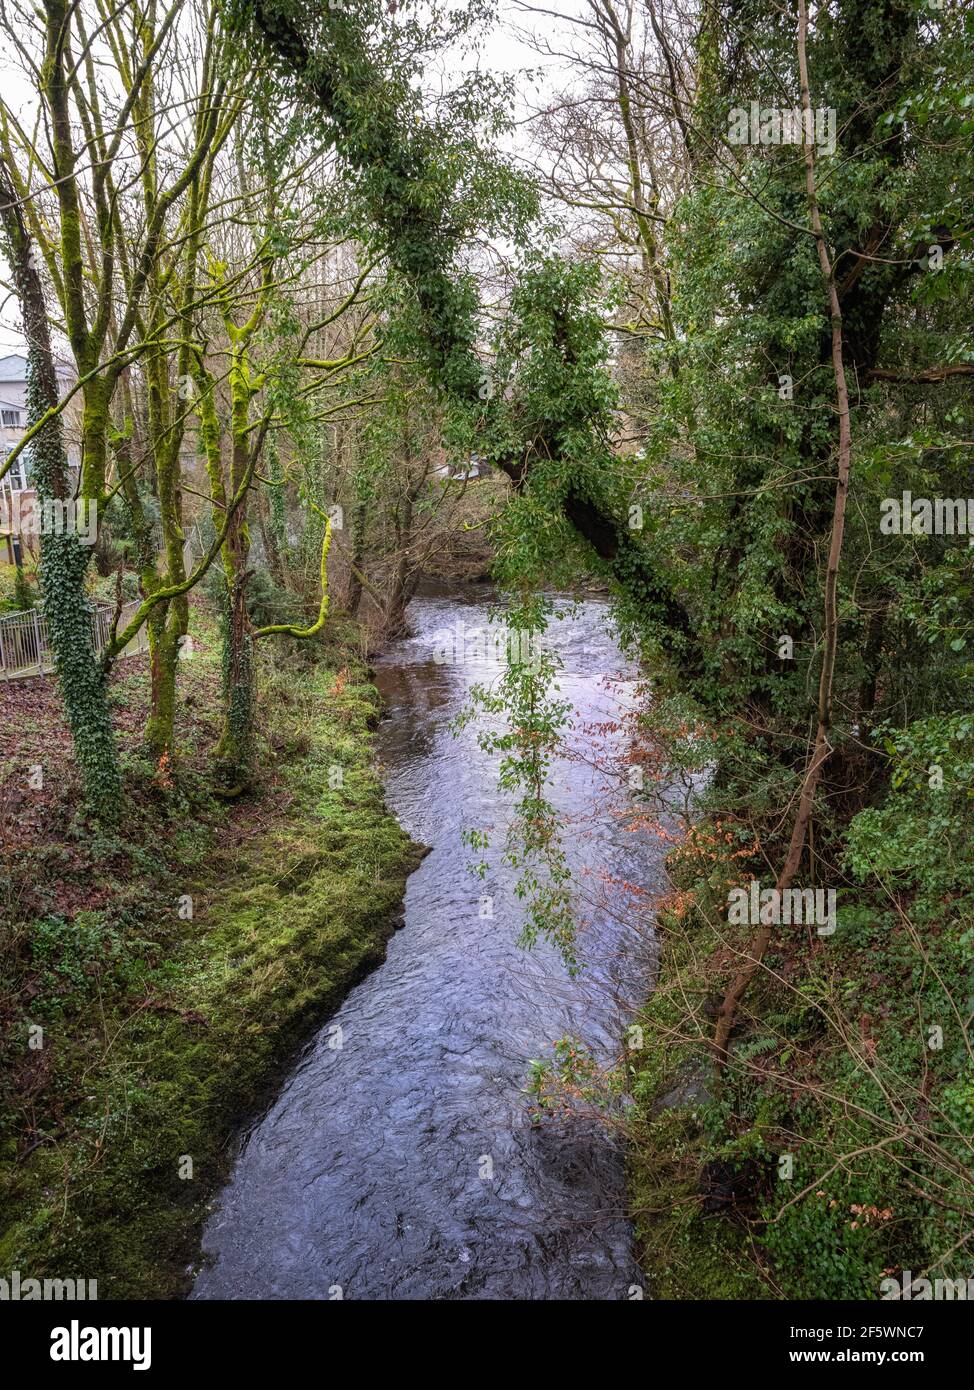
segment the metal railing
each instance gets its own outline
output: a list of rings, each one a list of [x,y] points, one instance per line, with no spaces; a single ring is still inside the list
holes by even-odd
[[[51,651],[46,620],[38,609],[0,616],[0,679],[15,679],[47,674],[54,671],[53,655]],[[100,654],[108,644],[111,632],[114,609],[107,605],[96,605],[91,610],[92,637],[96,654]],[[125,657],[145,651],[148,647],[148,635],[145,625],[118,656]],[[134,600],[122,606],[118,626],[122,631],[139,607],[139,600]]]

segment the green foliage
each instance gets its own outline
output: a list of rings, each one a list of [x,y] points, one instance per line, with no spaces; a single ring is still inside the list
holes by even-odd
[[[508,635],[506,659],[500,676],[492,686],[476,685],[471,692],[473,704],[457,718],[458,728],[469,722],[477,706],[489,715],[504,715],[508,726],[499,732],[487,727],[477,735],[483,751],[500,755],[498,778],[500,788],[516,798],[503,852],[504,862],[517,872],[514,890],[518,900],[527,904],[519,938],[522,945],[530,948],[541,936],[556,945],[571,973],[578,971],[569,871],[560,835],[560,816],[549,796],[552,761],[564,723],[571,710],[571,703],[558,698],[558,657],[542,643],[548,620],[548,604],[536,594],[511,603],[505,614]],[[474,850],[486,850],[488,842],[485,832],[467,830],[465,840]],[[477,866],[482,877],[486,875],[487,865],[483,858]]]
[[[453,448],[486,454],[513,483],[512,497],[492,534],[514,634],[533,645],[549,617],[539,586],[573,584],[581,566],[612,580],[623,638],[653,660],[655,688],[640,729],[657,747],[662,786],[695,784],[698,825],[675,860],[699,936],[674,912],[691,952],[669,952],[654,1013],[664,1041],[635,1076],[640,1142],[667,1155],[645,1183],[671,1198],[667,1228],[662,1286],[715,1290],[691,1252],[728,1260],[717,1291],[734,1297],[751,1282],[732,1221],[701,1222],[698,1174],[716,1165],[745,1188],[743,1220],[774,1268],[768,1286],[789,1296],[871,1296],[883,1267],[943,1252],[970,1211],[970,1037],[974,887],[970,678],[974,552],[960,537],[884,533],[880,505],[900,493],[967,497],[974,416],[966,377],[937,371],[971,365],[974,19],[963,6],[847,0],[815,10],[809,53],[816,104],[836,110],[837,150],[816,153],[816,187],[842,313],[843,358],[852,389],[852,497],[838,578],[839,635],[829,748],[802,873],[842,887],[838,933],[828,945],[777,935],[717,1085],[707,1070],[713,1006],[747,945],[721,917],[729,884],[782,864],[807,755],[823,648],[823,563],[833,527],[837,414],[826,289],[810,229],[804,163],[794,146],[715,147],[729,101],[796,100],[794,13],[749,0],[701,17],[685,195],[670,213],[654,275],[671,290],[671,333],[643,353],[636,401],[619,400],[617,351],[606,325],[626,293],[584,258],[525,251],[531,230],[549,244],[535,191],[495,149],[510,91],[481,72],[427,100],[423,68],[478,32],[489,3],[389,7],[377,0],[325,6],[305,0],[229,0],[225,18],[260,70],[249,156],[274,188],[293,149],[330,147],[340,170],[338,189],[316,194],[310,245],[355,237],[383,272],[373,294],[375,355],[350,382],[384,396],[350,474],[359,544],[370,508],[386,504],[412,409]],[[238,1092],[265,1073],[278,1012],[295,1021],[330,995],[329,952],[364,963],[375,947],[368,932],[348,942],[321,896],[352,882],[360,922],[358,855],[376,847],[365,767],[340,788],[299,789],[314,840],[295,854],[284,906],[270,873],[239,895],[198,958],[178,951],[157,976],[210,1014],[227,1049],[241,1015],[226,991],[228,980],[253,1006]],[[277,582],[290,568],[285,486],[304,504],[303,559],[318,558],[333,435],[315,419],[294,350],[301,319],[285,281],[308,263],[299,207],[280,204],[264,232],[277,272],[255,340],[271,416],[289,439],[288,479],[275,445],[269,459],[273,579],[248,572],[245,518],[223,556],[225,726],[218,753],[234,791],[251,781],[256,756],[255,655],[246,623],[275,624],[294,602]],[[475,701],[502,724],[481,734],[516,809],[503,851],[526,909],[521,940],[551,939],[575,970],[571,887],[550,787],[553,756],[569,713],[550,655],[520,650]],[[43,540],[44,604],[88,802],[107,819],[120,805],[119,770],[83,601],[86,555],[73,537]],[[70,924],[52,915],[38,922],[31,949],[42,980],[79,1002],[103,976],[131,989],[115,921],[97,914]],[[109,1133],[133,1105],[169,1136],[167,1112],[192,1094],[195,1053],[175,1083],[146,1063],[142,1077],[114,1076]],[[569,1038],[533,1067],[531,1089],[541,1111],[557,1089],[594,1103],[602,1082]],[[471,252],[484,238],[515,244],[517,275],[496,326],[486,327]],[[37,440],[34,469],[43,495],[64,493],[65,463],[56,425]],[[103,565],[151,541],[151,503],[144,518],[110,516]],[[235,443],[248,450],[250,337],[232,368]],[[796,1188],[835,1170],[820,1190],[782,1199],[775,1160],[792,1143],[799,1149]],[[172,676],[177,605],[153,622],[153,653]],[[96,381],[85,389],[90,437],[104,443],[107,404]],[[621,408],[636,412],[639,452],[616,448]],[[692,1102],[657,1106],[663,1084],[696,1088]],[[30,1220],[46,1241],[55,1216],[39,1199]],[[204,1097],[216,1104],[211,1052],[203,1039]],[[185,1048],[165,1029],[161,1054],[187,1063]],[[406,552],[396,513],[388,553]],[[471,828],[468,845],[486,853],[486,832]],[[943,1203],[922,1197],[929,1182],[942,1183]],[[31,418],[45,408],[32,374]],[[927,1046],[930,1025],[944,1033],[943,1048]]]
[[[96,912],[80,912],[70,921],[62,916],[43,917],[35,921],[30,932],[31,960],[40,996],[35,1003],[34,1012],[39,1020],[73,1015],[94,1004],[100,991],[127,993],[144,978],[146,967],[141,955],[150,944],[140,939],[134,923],[126,918],[126,913],[113,920],[111,914]]]
[[[255,628],[281,623],[298,623],[304,620],[304,613],[300,599],[291,591],[275,581],[268,571],[258,568],[248,582],[246,599],[249,619]]]
[[[393,20],[380,0],[365,0],[325,9],[296,0],[234,0],[229,9],[231,23],[262,49],[283,94],[304,97],[307,122],[330,142],[350,175],[353,221],[375,250],[386,256],[411,297],[413,324],[406,336],[389,339],[397,356],[408,343],[444,387],[462,398],[475,399],[480,371],[471,349],[475,338],[477,298],[471,276],[460,271],[459,250],[474,233],[496,234],[525,226],[537,207],[533,189],[489,148],[504,119],[503,90],[488,75],[476,72],[443,96],[435,112],[424,110],[418,80],[430,58],[471,34],[491,10],[484,0],[413,15],[406,7]]]
[[[36,605],[36,595],[33,587],[30,583],[23,565],[17,565],[15,569],[15,576],[13,594],[14,611],[19,611],[23,612],[32,610]]]
[[[538,1124],[545,1120],[570,1117],[574,1111],[584,1107],[605,1114],[614,1103],[616,1088],[612,1074],[604,1071],[581,1041],[573,1036],[563,1036],[551,1044],[552,1057],[529,1061],[526,1093],[528,1097],[532,1122]]]
[[[969,832],[974,798],[974,717],[970,714],[957,714],[947,717],[931,717],[899,729],[887,724],[876,731],[875,737],[890,757],[890,790],[882,805],[864,809],[848,827],[846,850],[848,864],[860,882],[877,876],[889,884],[917,889],[921,895],[913,902],[912,913],[924,921],[934,919],[944,911],[944,894],[951,898],[951,912],[974,909],[974,842]]]
[[[883,1248],[886,1225],[892,1214],[888,1209],[858,1201],[848,1202],[849,1191],[859,1192],[859,1186],[840,1179],[788,1206],[766,1228],[763,1240],[774,1263],[782,1294],[787,1298],[850,1299],[875,1300],[886,1265],[887,1255]],[[795,1183],[801,1183],[802,1173],[796,1173]],[[814,1180],[814,1174],[805,1173],[806,1180]]]

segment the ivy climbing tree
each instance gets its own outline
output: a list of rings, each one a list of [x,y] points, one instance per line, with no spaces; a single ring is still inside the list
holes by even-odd
[[[60,687],[89,811],[107,824],[118,820],[122,809],[121,777],[105,682],[94,651],[92,614],[83,583],[90,556],[78,533],[80,528],[65,524],[62,511],[62,525],[42,525],[41,550],[43,609]],[[0,157],[0,216],[5,244],[22,310],[23,329],[28,351],[27,425],[38,427],[31,444],[32,477],[43,517],[45,509],[63,509],[72,495],[59,411],[59,393],[42,282],[23,213],[5,162]]]

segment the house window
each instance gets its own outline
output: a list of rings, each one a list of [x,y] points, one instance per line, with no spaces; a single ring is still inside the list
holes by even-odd
[[[27,474],[27,461],[23,453],[17,457],[10,469],[3,477],[3,486],[8,487],[14,491],[25,490],[29,485]],[[0,470],[6,460],[8,451],[0,448]]]
[[[4,427],[19,428],[21,423],[21,412],[17,410],[3,409],[0,413],[0,423]]]

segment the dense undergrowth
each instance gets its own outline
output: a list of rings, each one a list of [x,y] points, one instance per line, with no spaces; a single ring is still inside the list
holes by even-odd
[[[31,682],[34,698],[4,723],[1,891],[3,908],[1,1024],[5,1056],[0,1141],[0,1267],[23,1275],[97,1279],[99,1298],[176,1296],[186,1289],[207,1200],[226,1171],[233,1129],[261,1102],[297,1047],[358,978],[380,961],[416,850],[387,811],[370,760],[369,729],[377,717],[377,694],[336,628],[311,650],[288,643],[261,651],[261,786],[245,801],[225,805],[211,792],[205,759],[220,717],[219,654],[214,622],[195,604],[193,658],[181,664],[178,759],[171,777],[139,759],[149,674],[143,661],[121,663],[110,692],[131,792],[120,832],[102,835],[80,818],[73,771],[50,754],[63,743],[56,698],[47,683]],[[53,770],[42,791],[28,788],[27,769],[46,760]]]
[[[629,1057],[634,1098],[630,1158],[634,1211],[650,1296],[665,1298],[881,1298],[921,1275],[965,1282],[973,1269],[966,1212],[971,1202],[974,1081],[969,1022],[974,1008],[974,912],[964,881],[971,846],[927,844],[923,858],[912,841],[877,838],[884,816],[903,813],[890,805],[865,811],[852,825],[847,852],[848,886],[839,893],[835,934],[820,936],[802,926],[781,927],[758,977],[722,1074],[714,1067],[713,1020],[729,975],[747,949],[752,927],[727,924],[724,884],[741,875],[742,861],[712,855],[713,821],[674,857],[675,906],[661,914],[661,965],[658,986],[639,1021],[642,1046]],[[700,841],[708,845],[706,873],[701,873]]]

